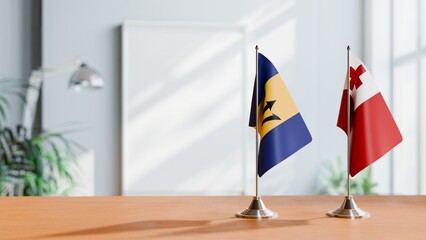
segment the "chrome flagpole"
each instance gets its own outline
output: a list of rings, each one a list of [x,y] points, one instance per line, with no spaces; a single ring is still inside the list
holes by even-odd
[[[278,216],[278,214],[268,209],[263,202],[259,194],[259,177],[258,173],[259,147],[259,134],[258,132],[259,128],[258,124],[259,114],[258,106],[256,112],[256,129],[255,133],[256,137],[256,171],[255,175],[256,187],[256,192],[250,205],[248,208],[237,213],[236,216],[242,218],[274,218]],[[258,50],[259,48],[257,44],[255,48],[256,52],[256,65],[255,88],[255,93],[256,105],[258,105],[258,84],[259,86],[258,77]]]
[[[259,128],[258,124],[259,112],[258,107],[257,107],[256,112],[256,127],[255,136],[256,142],[255,141],[256,152],[256,170],[255,174],[256,184],[256,198],[259,198],[259,185],[258,187],[259,180],[258,169],[259,163],[258,165],[259,155]],[[255,90],[256,98],[255,97],[257,106],[259,101],[258,96],[259,91],[258,72],[258,50],[259,48],[257,44],[255,48],[256,52],[256,74],[255,78],[256,92]]]
[[[334,210],[327,212],[327,215],[332,217],[347,218],[355,219],[356,218],[367,218],[371,215],[369,213],[362,210],[357,206],[353,197],[350,193],[350,166],[351,146],[350,142],[351,134],[351,112],[350,105],[351,107],[350,101],[351,97],[350,92],[350,63],[349,58],[350,50],[350,46],[347,46],[347,77],[346,82],[347,86],[347,193],[340,207]]]

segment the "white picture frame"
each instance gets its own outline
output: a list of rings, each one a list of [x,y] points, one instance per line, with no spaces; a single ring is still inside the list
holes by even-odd
[[[140,22],[128,21],[122,25],[122,84],[121,99],[122,187],[122,195],[240,195],[244,193],[246,181],[246,162],[245,155],[247,119],[247,82],[245,49],[247,40],[244,28],[225,24],[195,23]]]

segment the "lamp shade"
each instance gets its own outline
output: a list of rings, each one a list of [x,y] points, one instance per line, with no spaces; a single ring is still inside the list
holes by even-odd
[[[72,88],[78,89],[82,88],[95,89],[99,89],[103,87],[104,85],[104,81],[102,76],[95,70],[89,67],[84,63],[82,63],[78,68],[72,75],[70,80],[69,85]]]

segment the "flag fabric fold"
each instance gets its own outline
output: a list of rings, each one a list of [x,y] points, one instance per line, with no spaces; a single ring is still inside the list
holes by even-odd
[[[343,130],[349,137],[350,155],[350,175],[354,176],[365,168],[379,159],[402,141],[402,136],[382,95],[375,85],[374,80],[372,76],[364,64],[355,55],[349,54],[349,74],[346,78],[338,117],[337,126]],[[351,129],[349,135],[347,126],[348,112],[347,95],[350,90],[350,119]]]
[[[260,177],[270,169],[312,141],[311,135],[288,90],[273,64],[262,54],[258,53],[258,101],[256,104],[256,81],[254,88],[250,115],[249,126],[256,127],[256,111],[258,111],[258,132],[260,136],[260,141],[258,161],[258,173]]]

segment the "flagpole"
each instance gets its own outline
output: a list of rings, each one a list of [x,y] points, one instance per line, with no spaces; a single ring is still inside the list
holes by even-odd
[[[351,106],[350,99],[351,101],[350,86],[350,46],[347,46],[347,77],[346,81],[347,93],[347,194],[344,199],[340,207],[331,211],[327,212],[327,216],[342,218],[349,218],[353,219],[360,218],[367,218],[371,215],[369,213],[364,211],[357,206],[353,198],[350,194],[350,164],[351,160],[350,155],[351,146],[350,142],[351,130]]]
[[[258,124],[259,114],[259,97],[258,99],[259,93],[258,88],[259,84],[258,77],[258,50],[259,48],[257,44],[255,47],[256,53],[256,65],[255,88],[255,98],[256,104],[255,102],[256,110],[256,132],[255,130],[256,138],[256,176],[255,174],[256,190],[255,195],[252,200],[248,208],[236,213],[236,217],[245,218],[255,218],[259,219],[266,218],[274,218],[278,216],[278,214],[272,211],[266,207],[261,198],[259,194],[259,176],[258,172],[259,162],[259,128]]]
[[[350,194],[350,158],[351,154],[350,151],[350,146],[351,120],[351,112],[350,105],[351,107],[350,100],[350,86],[349,82],[350,76],[350,69],[349,56],[351,48],[348,44],[347,49],[347,195],[349,198]]]
[[[256,184],[255,182],[256,187],[256,191],[255,195],[257,199],[259,196],[259,189],[258,185],[259,179],[258,171],[259,155],[259,131],[258,122],[259,112],[257,108],[256,110],[256,129],[255,133],[256,139],[256,144],[256,169],[255,178]],[[258,84],[259,86],[258,79],[258,49],[259,49],[258,45],[255,46],[256,54],[256,74],[255,79],[256,91],[256,106],[258,106]]]

